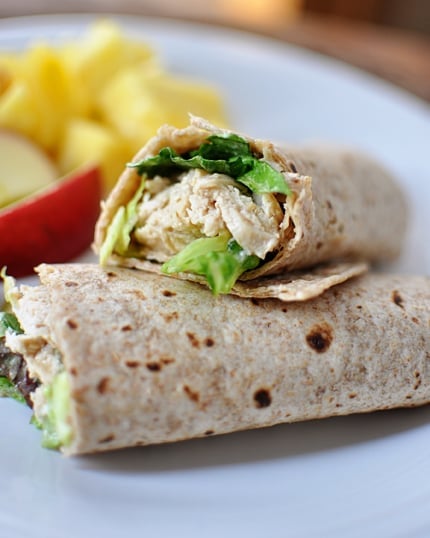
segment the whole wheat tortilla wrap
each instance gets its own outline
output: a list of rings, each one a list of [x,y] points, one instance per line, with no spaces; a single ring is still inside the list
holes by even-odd
[[[102,451],[124,447],[168,442],[290,422],[407,406],[418,406],[430,401],[430,278],[369,274],[346,282],[307,302],[286,303],[275,299],[244,299],[229,295],[214,297],[207,288],[196,283],[133,270],[76,264],[61,266],[41,265],[38,270],[42,284],[36,287],[20,286],[9,291],[8,295],[24,334],[6,331],[7,348],[24,356],[31,376],[40,384],[31,394],[36,418],[45,430],[48,440],[53,438],[64,453],[70,455]]]
[[[105,203],[96,227],[94,248],[102,263],[166,273],[177,277],[205,282],[217,293],[231,292],[244,296],[278,297],[284,300],[304,300],[317,295],[329,287],[366,271],[366,262],[382,262],[396,258],[400,252],[405,234],[407,212],[404,194],[390,173],[372,159],[361,153],[334,147],[282,149],[270,141],[258,140],[216,128],[200,118],[192,117],[190,125],[182,130],[166,125],[141,150],[125,170]],[[271,277],[283,274],[281,279]]]

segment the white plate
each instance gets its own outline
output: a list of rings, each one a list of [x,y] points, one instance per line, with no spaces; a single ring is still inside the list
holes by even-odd
[[[31,412],[12,401],[1,400],[0,405],[0,537],[33,538],[122,537],[126,536],[183,537],[333,537],[430,537],[430,408],[402,410],[291,425],[169,445],[132,449],[104,455],[66,459],[56,453],[40,448],[40,434],[28,424]],[[430,190],[430,113],[427,106],[409,95],[363,73],[310,53],[259,37],[192,24],[135,18],[121,18],[132,35],[150,40],[161,51],[170,69],[215,82],[225,93],[234,127],[249,134],[294,142],[308,140],[327,140],[356,145],[374,154],[397,173],[410,195],[412,221],[407,248],[395,270],[430,274],[429,214]],[[60,40],[78,35],[90,21],[86,16],[24,18],[0,21],[0,49],[23,47],[36,38]]]

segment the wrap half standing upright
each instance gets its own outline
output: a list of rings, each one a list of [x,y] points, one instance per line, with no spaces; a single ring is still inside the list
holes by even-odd
[[[216,293],[231,293],[247,297],[275,297],[285,300],[303,300],[318,295],[331,286],[365,271],[369,262],[382,262],[396,258],[400,252],[406,229],[406,198],[392,176],[380,165],[364,154],[334,147],[282,149],[272,142],[254,139],[216,128],[199,118],[191,117],[191,124],[184,129],[162,126],[157,135],[147,143],[126,168],[104,205],[96,227],[94,247],[102,263],[159,272],[206,283]]]

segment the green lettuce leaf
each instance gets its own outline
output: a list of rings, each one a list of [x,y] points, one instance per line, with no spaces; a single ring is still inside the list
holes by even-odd
[[[262,261],[256,256],[247,254],[238,243],[226,233],[217,237],[196,239],[170,260],[163,264],[161,271],[166,274],[172,274],[182,272],[194,273],[205,277],[211,290],[215,295],[229,293],[235,282],[243,272],[255,268]]]
[[[177,174],[190,169],[202,169],[210,173],[218,173],[226,175],[236,180],[240,188],[259,194],[273,192],[287,195],[291,193],[283,175],[266,162],[254,156],[249,144],[246,140],[234,134],[210,136],[195,150],[180,155],[171,147],[162,148],[157,155],[127,165],[136,169],[143,178],[141,188],[127,206],[120,207],[112,220],[100,252],[100,264],[105,265],[112,251],[124,256],[130,253],[131,233],[137,221],[137,205],[142,196],[145,178],[151,178],[157,175],[174,179]],[[193,242],[162,266],[162,271],[167,274],[182,272],[189,272],[205,276],[209,285],[215,294],[229,292],[237,279],[245,271],[256,267],[261,261],[258,257],[247,254],[228,234],[213,238],[200,238]]]
[[[46,407],[47,411],[45,415],[34,420],[37,427],[41,427],[43,433],[42,446],[46,448],[57,449],[63,446],[67,446],[72,441],[73,433],[72,428],[68,421],[70,409],[70,390],[66,371],[63,371],[56,375],[51,384],[45,388]]]
[[[0,312],[0,337],[4,337],[7,330],[10,330],[17,334],[22,334],[23,332],[18,320],[13,313],[5,312]]]
[[[289,196],[291,192],[282,174],[270,166],[267,162],[260,160],[254,160],[252,169],[236,179],[238,181],[246,186],[253,192],[258,194],[267,193],[281,193]]]
[[[99,256],[100,264],[105,266],[110,255],[115,252],[121,255],[125,255],[129,247],[131,240],[131,233],[138,219],[137,211],[137,207],[143,192],[145,184],[144,179],[133,197],[126,206],[120,206],[113,218],[108,228],[105,239],[101,247]]]
[[[260,160],[254,156],[247,141],[236,135],[231,134],[224,136],[214,135],[209,137],[197,150],[181,155],[177,154],[172,148],[168,147],[161,149],[158,155],[144,159],[135,163],[131,163],[127,166],[136,168],[139,174],[151,178],[157,175],[168,177],[189,169],[202,169],[210,173],[218,173],[226,175],[245,185],[253,192],[259,194],[271,192],[289,195],[291,192],[282,174],[270,166],[267,162]]]
[[[4,298],[6,302],[12,306],[14,305],[15,298],[14,297],[13,290],[15,287],[16,282],[14,278],[6,274],[6,266],[3,266],[0,271],[0,278],[3,282],[3,288]]]
[[[5,312],[0,312],[0,338],[3,338],[8,330],[21,335],[23,332],[18,320],[13,313]],[[16,387],[13,382],[4,376],[0,376],[0,397],[5,397],[12,398],[21,403],[25,403],[25,399],[21,392]]]
[[[17,401],[26,404],[24,396],[21,393],[9,379],[5,377],[0,377],[0,397],[12,398]]]

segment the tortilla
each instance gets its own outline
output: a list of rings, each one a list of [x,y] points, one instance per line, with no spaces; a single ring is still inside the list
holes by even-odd
[[[24,335],[6,334],[6,343],[13,351],[22,353],[29,362],[32,375],[36,372],[42,383],[32,396],[36,416],[42,422],[46,407],[44,396],[58,371],[58,360],[53,360],[53,372],[48,371],[49,358],[59,352],[70,392],[66,421],[72,432],[71,442],[60,449],[67,455],[96,452],[131,446],[170,442],[290,422],[394,408],[423,405],[430,401],[430,278],[371,274],[348,281],[305,303],[285,303],[276,299],[244,299],[229,295],[214,297],[208,289],[195,283],[127,269],[72,264],[60,266],[41,265],[38,270],[42,284],[36,287],[21,286],[9,293],[16,314],[24,331]]]
[[[248,142],[252,152],[282,175],[291,192],[288,196],[271,193],[263,200],[244,194],[225,180],[225,175],[215,173],[217,185],[224,181],[223,190],[213,194],[213,181],[204,176],[208,186],[204,186],[199,175],[196,180],[189,176],[195,170],[182,174],[169,197],[170,207],[149,208],[168,191],[160,186],[161,193],[149,194],[151,181],[147,178],[143,198],[137,204],[137,215],[131,225],[131,242],[129,248],[114,248],[104,261],[108,264],[135,268],[159,273],[163,264],[185,244],[197,237],[225,232],[232,235],[245,252],[258,256],[263,261],[255,268],[244,271],[231,291],[242,296],[276,296],[276,278],[268,294],[264,295],[270,276],[280,274],[287,274],[289,292],[285,294],[285,284],[278,294],[279,298],[288,297],[297,300],[295,275],[290,273],[324,264],[327,270],[339,275],[340,282],[364,272],[363,262],[376,263],[390,261],[398,256],[403,245],[407,221],[407,211],[405,195],[391,174],[367,155],[337,147],[282,149],[271,142],[239,135]],[[229,136],[231,132],[218,129],[201,119],[192,117],[190,125],[182,130],[163,125],[155,137],[149,141],[133,159],[134,164],[155,156],[164,148],[171,147],[180,155],[195,149],[212,135]],[[134,167],[127,167],[105,203],[96,227],[94,249],[100,256],[118,212],[125,208],[141,186],[142,179]],[[317,277],[308,285],[314,291],[302,293],[305,299],[325,291],[328,282],[322,277]],[[205,282],[205,277],[180,270],[172,276]],[[265,278],[260,287],[260,277]]]

